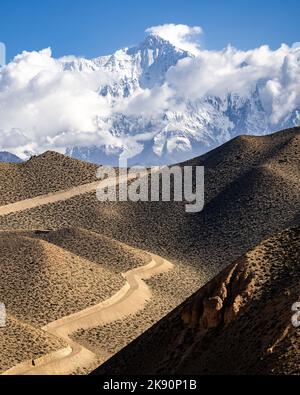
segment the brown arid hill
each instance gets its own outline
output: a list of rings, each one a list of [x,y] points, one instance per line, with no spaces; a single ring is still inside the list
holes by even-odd
[[[0,163],[0,204],[2,205],[34,197],[40,195],[67,189],[76,186],[91,182],[96,181],[96,174],[97,166],[81,161],[75,160],[58,153],[48,151],[41,155],[32,157],[28,162],[18,163]]]
[[[300,226],[284,231],[264,241],[228,267],[186,301],[140,337],[99,368],[94,374],[218,374],[255,374],[300,374],[300,329],[292,325],[292,307],[296,302],[300,302]]]
[[[10,314],[8,314],[5,328],[1,328],[0,345],[0,374],[15,365],[29,359],[30,360],[41,357],[46,354],[55,352],[67,346],[65,342],[52,335],[47,333],[44,331],[19,320]]]
[[[187,214],[183,202],[98,202],[94,192],[75,197],[66,201],[62,201],[0,218],[0,229],[53,229],[78,227],[102,234],[132,246],[153,252],[165,257],[175,263],[192,266],[206,278],[215,276],[229,262],[234,260],[265,238],[296,223],[300,210],[300,128],[295,128],[264,137],[243,136],[238,137],[205,155],[187,163],[189,165],[205,165],[205,206],[202,212],[194,214]],[[32,177],[38,176],[34,172]],[[199,286],[204,283],[200,281]]]
[[[23,234],[46,241],[89,261],[98,264],[102,267],[118,275],[140,266],[145,265],[151,261],[150,255],[143,251],[102,235],[101,234],[78,228],[62,228],[57,230],[42,232],[37,231],[33,232],[23,232]]]
[[[120,350],[148,329],[243,254],[273,234],[299,223],[300,203],[299,199],[300,139],[300,127],[262,137],[241,136],[205,155],[186,163],[193,166],[200,165],[205,166],[205,206],[202,212],[195,214],[187,214],[183,202],[98,202],[95,191],[80,193],[75,196],[18,212],[0,215],[0,240],[1,246],[0,265],[5,269],[0,271],[0,298],[7,304],[9,312],[18,319],[40,327],[66,315],[74,313],[107,299],[124,285],[125,280],[121,273],[147,264],[150,254],[156,254],[175,264],[173,269],[146,279],[144,283],[151,292],[151,299],[133,314],[71,333],[72,339],[98,355],[102,361]],[[64,191],[85,184],[95,182],[96,166],[71,159],[55,153],[48,152],[19,165],[0,164],[0,188],[2,205],[38,196],[39,202],[44,194]]]
[[[0,247],[1,251],[0,262],[1,267],[0,276],[0,301],[5,304],[8,311],[18,319],[40,327],[48,323],[96,304],[110,297],[124,285],[125,281],[120,274],[98,263],[93,262],[48,242],[31,237],[24,236],[18,233],[4,233],[0,232]],[[111,250],[111,258],[113,261],[114,250]],[[104,246],[103,250],[108,251],[109,247]],[[78,243],[81,244],[81,239],[78,235]],[[136,264],[138,257],[136,255]],[[120,252],[120,260],[122,259]]]

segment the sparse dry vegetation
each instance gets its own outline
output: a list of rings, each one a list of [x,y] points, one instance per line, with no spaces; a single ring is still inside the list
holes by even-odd
[[[12,316],[8,314],[6,325],[6,327],[0,329],[0,374],[15,365],[25,360],[31,360],[60,349],[67,346],[67,344],[59,339],[35,327],[29,325],[16,319]]]
[[[97,374],[109,373],[114,374],[231,374],[300,374],[300,331],[291,324],[292,313],[291,306],[299,300],[300,280],[300,227],[283,232],[263,242],[231,265],[180,306],[97,370]]]
[[[44,241],[11,234],[12,235],[2,235],[0,237],[1,256],[0,261],[1,266],[0,279],[1,283],[0,294],[0,299],[14,316],[26,322],[42,326],[60,318],[98,303],[111,296],[123,286],[125,281],[122,277],[109,270]]]
[[[28,199],[36,196],[67,189],[76,186],[95,181],[97,181],[96,175],[97,167],[98,166],[84,162],[75,160],[54,152],[47,152],[42,155],[33,157],[28,161],[23,163],[17,164],[0,163],[0,204],[2,205]]]
[[[146,305],[144,309],[136,314],[125,319],[113,322],[100,327],[93,328],[89,330],[80,330],[72,336],[74,340],[84,345],[100,356],[106,355],[106,359],[116,353],[143,333],[182,302],[186,297],[190,295],[190,290],[196,288],[200,284],[206,282],[204,277],[199,277],[199,272],[190,267],[178,265],[173,270],[167,273],[160,274],[146,281],[153,293],[153,299]],[[179,283],[181,283],[180,289],[177,288]]]
[[[175,270],[151,278],[147,283],[153,292],[153,298],[142,311],[123,320],[74,334],[73,338],[84,346],[97,352],[101,363],[144,332],[159,320],[242,255],[270,236],[284,229],[299,224],[300,202],[299,170],[300,166],[300,127],[269,136],[259,137],[241,136],[199,158],[189,161],[188,165],[205,165],[205,209],[194,215],[186,214],[183,202],[98,202],[95,193],[86,193],[67,200],[0,217],[0,301],[5,303],[14,320],[39,327],[103,301],[122,288],[125,282],[122,273],[150,262],[148,251],[162,256],[175,264]],[[0,205],[59,191],[95,181],[97,166],[74,160],[52,152],[48,152],[23,164],[0,164]],[[277,294],[272,284],[278,284],[276,277],[290,279],[291,273],[279,259],[277,263],[268,258],[271,263],[262,269],[265,258],[260,250],[256,255],[257,263],[252,262],[249,271],[256,276],[256,289],[261,289],[267,298],[278,297],[280,301],[284,294]],[[16,359],[9,358],[10,351],[0,351],[0,359],[5,367],[24,357],[22,352],[16,352]],[[294,337],[286,347],[286,359],[278,359],[286,367],[299,338]],[[9,338],[14,333],[10,331],[1,341],[9,343],[7,350],[15,352]],[[25,356],[29,355],[25,343],[29,338],[20,337]],[[180,353],[176,347],[175,354],[170,353],[170,365]],[[265,311],[263,305],[256,303],[258,312]],[[81,367],[77,372],[86,373],[88,369]],[[49,349],[41,345],[41,354]],[[203,358],[210,358],[203,348]],[[263,272],[267,282],[258,274]],[[241,336],[238,331],[231,336]],[[39,347],[33,348],[35,356]],[[273,328],[265,327],[273,334]],[[148,368],[152,370],[150,357]],[[276,242],[272,248],[278,249]]]

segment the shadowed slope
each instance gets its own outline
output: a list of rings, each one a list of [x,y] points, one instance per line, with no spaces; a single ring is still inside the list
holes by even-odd
[[[83,229],[75,228],[62,228],[62,229],[51,231],[44,233],[34,234],[33,236],[43,239],[75,254],[83,258],[98,264],[107,269],[118,274],[139,266],[144,265],[150,262],[151,258],[149,254],[107,237],[100,234]]]
[[[20,163],[23,161],[20,158],[15,155],[10,153],[11,152],[4,151],[0,151],[0,162],[9,163]]]
[[[224,260],[232,261],[265,238],[291,225],[300,211],[299,188],[300,151],[299,144],[300,128],[295,128],[269,136],[259,137],[243,136],[235,139],[207,154],[186,163],[190,165],[205,165],[205,206],[203,211],[192,215],[185,212],[184,202],[111,202],[101,203],[97,201],[95,193],[82,195],[69,200],[30,210],[23,213],[9,215],[0,219],[0,227],[5,228],[44,228],[79,227],[103,234],[133,246],[156,253],[171,260],[199,267],[203,273],[209,266],[208,275],[213,277],[224,265]]]
[[[300,278],[300,227],[283,232],[265,241],[230,266],[179,307],[97,370],[94,374],[151,374],[155,373],[200,374],[300,374],[300,333],[291,323],[292,312],[290,307],[299,300]]]

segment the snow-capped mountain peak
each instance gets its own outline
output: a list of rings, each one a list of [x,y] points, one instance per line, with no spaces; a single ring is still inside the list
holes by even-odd
[[[264,108],[258,90],[261,81],[259,79],[252,92],[245,95],[241,95],[233,91],[222,97],[210,95],[194,100],[177,99],[178,109],[168,109],[158,116],[139,114],[116,112],[110,121],[110,131],[112,135],[123,139],[126,152],[132,153],[131,163],[138,164],[158,164],[173,163],[184,160],[203,153],[237,135],[250,133],[263,134],[285,127],[294,126],[300,123],[299,110],[295,110],[290,116],[285,117],[281,124],[270,123],[269,115]],[[99,91],[104,97],[121,98],[138,101],[134,97],[143,97],[144,92],[155,92],[156,87],[162,86],[166,80],[166,73],[182,59],[194,59],[195,55],[176,47],[170,42],[155,34],[149,34],[142,43],[136,46],[119,50],[110,56],[98,58],[92,62],[101,70],[105,70],[118,76],[118,81],[111,85],[106,85]],[[122,146],[112,147],[94,147],[74,147],[66,152],[71,156],[100,163],[116,164],[118,157],[123,151]],[[248,69],[249,63],[244,59],[238,66],[239,69]],[[146,134],[151,137],[147,140],[138,137]],[[232,53],[236,52],[233,48],[229,49]]]
[[[140,52],[141,53],[146,54],[150,52],[153,54],[153,59],[156,60],[163,57],[176,57],[181,58],[189,56],[193,56],[193,55],[175,46],[169,41],[166,40],[155,34],[149,34],[140,44],[127,49],[128,56],[134,55]]]
[[[170,67],[176,65],[179,60],[192,55],[175,47],[169,42],[156,35],[148,35],[142,43],[137,46],[122,49],[117,51],[111,56],[103,66],[108,71],[116,73],[124,78],[138,79],[139,85],[142,89],[151,89],[154,85],[162,83],[166,73]]]
[[[111,54],[90,59],[72,56],[54,59],[49,49],[38,52],[25,52],[15,58],[13,62],[0,70],[0,141],[2,150],[9,150],[25,160],[30,153],[37,154],[49,149],[65,152],[71,156],[98,163],[117,164],[120,155],[126,155],[133,164],[162,164],[178,162],[203,153],[239,134],[263,134],[300,124],[300,67],[299,46],[290,47],[284,44],[275,51],[266,46],[247,51],[240,51],[230,46],[220,51],[202,50],[198,42],[193,42],[191,37],[200,33],[202,29],[173,24],[147,29],[148,34],[139,45],[123,48]]]

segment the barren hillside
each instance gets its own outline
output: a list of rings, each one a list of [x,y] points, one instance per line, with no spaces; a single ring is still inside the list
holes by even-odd
[[[172,262],[174,269],[144,280],[151,293],[151,299],[133,314],[107,323],[73,333],[72,339],[100,355],[102,360],[117,352],[139,336],[243,254],[274,234],[299,223],[300,203],[300,173],[300,128],[295,128],[264,137],[242,136],[205,155],[184,164],[205,166],[205,206],[203,212],[192,214],[185,213],[185,202],[98,202],[95,192],[79,194],[71,198],[0,216],[1,271],[0,278],[0,298],[7,306],[9,314],[27,323],[42,326],[95,305],[117,293],[125,284],[123,273],[148,264],[153,253]],[[96,166],[77,161],[52,152],[48,152],[23,164],[0,164],[0,188],[2,205],[50,193],[54,193],[95,181]]]
[[[291,309],[293,304],[299,300],[300,282],[300,227],[283,231],[283,232],[263,242],[227,268],[179,307],[97,370],[94,374],[168,374],[172,373],[181,374],[300,374],[300,331],[293,326],[291,320],[293,313]]]
[[[268,136],[260,137],[242,136],[205,155],[187,163],[189,165],[205,165],[205,206],[202,212],[194,214],[187,214],[183,203],[177,202],[98,202],[94,193],[85,194],[71,199],[0,218],[0,228],[53,229],[78,227],[102,234],[130,245],[157,253],[173,261],[193,266],[210,276],[217,274],[228,262],[232,261],[265,238],[296,223],[300,210],[299,196],[300,192],[299,174],[300,164],[300,129],[296,128]]]
[[[10,314],[7,317],[6,327],[0,329],[1,333],[0,340],[0,374],[15,365],[27,359],[34,359],[50,353],[55,352],[67,346],[67,344],[61,340],[35,327],[21,321],[17,319]]]
[[[58,153],[49,151],[39,156],[33,157],[26,162],[17,164],[5,163],[0,163],[0,204],[2,205],[30,198],[52,192],[55,192],[94,181],[96,181],[96,174],[97,166],[84,162],[72,159]]]
[[[1,267],[0,278],[1,283],[0,292],[0,299],[14,316],[26,322],[42,326],[52,321],[97,303],[111,296],[124,285],[124,279],[113,271],[78,256],[68,251],[42,240],[21,236],[16,233],[0,234],[1,255],[0,260]]]

